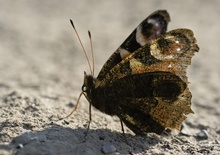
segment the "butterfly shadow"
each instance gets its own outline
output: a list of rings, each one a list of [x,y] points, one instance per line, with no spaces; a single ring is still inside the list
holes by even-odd
[[[137,136],[125,133],[125,135],[121,132],[112,131],[108,129],[91,129],[87,132],[87,128],[79,128],[73,129],[69,127],[65,127],[58,125],[54,125],[47,127],[40,131],[30,132],[26,132],[14,138],[9,145],[9,146],[13,148],[17,155],[35,154],[54,154],[52,155],[60,154],[64,155],[75,154],[95,154],[97,155],[102,154],[102,147],[105,146],[112,145],[116,148],[118,153],[122,154],[126,154],[141,153],[147,150],[151,147],[159,143],[161,141],[155,136]]]

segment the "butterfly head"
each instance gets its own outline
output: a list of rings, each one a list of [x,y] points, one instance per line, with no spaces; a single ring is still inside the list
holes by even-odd
[[[94,79],[92,75],[87,75],[85,71],[84,74],[84,82],[82,86],[82,93],[83,91],[86,95],[86,98],[89,100],[93,99],[92,98],[92,92],[94,89],[94,84],[95,86],[94,81]]]

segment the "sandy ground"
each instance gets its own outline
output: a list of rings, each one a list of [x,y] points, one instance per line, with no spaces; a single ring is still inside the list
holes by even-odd
[[[34,1],[27,0],[13,1],[0,1],[0,111],[0,154],[6,155],[10,154],[25,155],[71,155],[75,154],[82,155],[97,155],[102,154],[105,147],[115,147],[117,151],[112,154],[220,154],[220,66],[220,50],[219,46],[220,40],[220,24],[219,20],[220,8],[220,0],[209,1],[205,0],[191,0],[177,1],[173,0],[161,1],[157,0],[139,1],[127,0],[97,1],[86,0],[76,1],[65,0],[59,1],[46,1],[42,0]],[[192,64],[188,70],[188,75],[191,82],[190,87],[193,97],[193,109],[195,114],[189,115],[186,121],[185,135],[181,134],[162,136],[151,134],[145,137],[135,136],[129,129],[125,130],[129,145],[124,140],[119,121],[117,117],[110,117],[92,108],[92,119],[91,128],[85,138],[85,133],[89,118],[88,103],[83,97],[76,112],[70,118],[57,122],[58,118],[66,116],[72,109],[80,92],[83,79],[83,71],[89,72],[88,66],[75,35],[69,23],[69,18],[73,19],[87,49],[89,49],[89,42],[87,34],[88,28],[92,33],[95,51],[96,65],[95,70],[97,74],[104,63],[112,53],[144,18],[158,9],[166,9],[170,14],[172,20],[168,28],[170,30],[177,28],[189,28],[193,30],[201,50],[193,58]]]

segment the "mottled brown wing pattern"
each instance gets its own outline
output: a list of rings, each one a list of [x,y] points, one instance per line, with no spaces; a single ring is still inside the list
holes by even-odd
[[[156,39],[149,44],[139,49],[127,57],[108,72],[105,77],[102,81],[97,81],[100,87],[106,86],[109,82],[113,82],[115,79],[119,79],[129,75],[140,74],[159,71],[168,72],[172,73],[180,77],[184,82],[188,83],[186,75],[186,69],[191,63],[191,59],[195,52],[198,52],[199,48],[193,35],[192,31],[188,29],[177,29],[169,32]]]
[[[102,90],[106,97],[110,97],[115,98],[114,102],[116,102],[119,110],[117,114],[135,133],[152,132],[160,133],[164,127],[169,128],[180,129],[181,125],[187,114],[192,113],[191,107],[191,98],[192,96],[187,86],[188,82],[186,74],[186,69],[188,65],[190,65],[192,56],[199,50],[195,39],[191,30],[185,29],[178,29],[169,32],[134,52],[114,67],[99,84],[97,88]],[[155,125],[155,129],[151,126],[153,122],[160,125]],[[153,102],[155,106],[151,107]],[[134,111],[131,113],[128,111]]]
[[[198,52],[199,48],[197,45],[192,31],[188,29],[177,29],[166,33],[167,25],[170,20],[169,15],[166,11],[160,10],[153,13],[140,24],[125,41],[107,61],[100,72],[97,78],[95,78],[91,75],[85,75],[82,89],[83,93],[91,104],[100,111],[110,115],[117,115],[135,134],[144,134],[148,132],[154,132],[160,134],[165,128],[176,129],[180,129],[182,123],[185,119],[187,114],[192,113],[191,106],[191,98],[192,96],[188,88],[188,80],[186,74],[186,69],[191,63],[191,59],[195,52]]]
[[[125,58],[132,53],[141,47],[142,47],[156,38],[165,33],[166,33],[168,23],[170,19],[168,12],[165,10],[158,10],[153,13],[142,22],[139,25],[129,36],[122,44],[111,56],[103,66],[99,74],[98,75],[97,80],[101,81],[105,76],[115,65],[119,63]]]

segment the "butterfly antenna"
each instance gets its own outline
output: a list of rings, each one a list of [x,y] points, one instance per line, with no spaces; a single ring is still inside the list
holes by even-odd
[[[94,53],[92,40],[91,33],[89,30],[88,32],[90,43],[91,50],[92,56],[92,76],[94,76]]]
[[[93,74],[90,62],[89,61],[88,56],[83,45],[79,35],[74,25],[72,20],[70,18],[70,22],[75,32],[80,43],[82,48],[87,60],[90,70],[91,74]]]

